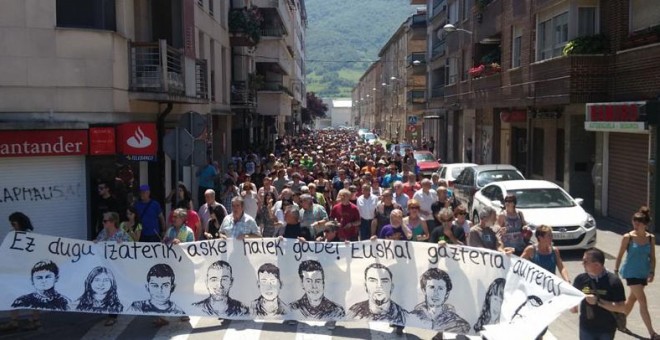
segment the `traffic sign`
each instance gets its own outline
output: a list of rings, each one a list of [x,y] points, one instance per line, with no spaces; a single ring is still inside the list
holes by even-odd
[[[194,138],[199,138],[203,134],[206,129],[207,121],[206,117],[194,111],[190,111],[181,115],[178,124],[178,126],[183,128],[189,132]]]
[[[417,127],[415,126],[417,125],[409,125],[407,129],[410,132],[415,132]]]
[[[417,125],[418,121],[418,117],[412,115],[407,117],[408,125]]]
[[[172,159],[177,160],[177,148],[179,152],[180,161],[186,159],[191,155],[193,151],[193,147],[194,139],[189,132],[182,128],[179,128],[168,131],[165,135],[163,139],[163,149],[166,154]],[[178,141],[177,138],[177,132],[178,134]]]

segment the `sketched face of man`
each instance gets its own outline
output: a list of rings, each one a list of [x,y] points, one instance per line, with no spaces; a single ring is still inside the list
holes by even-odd
[[[52,271],[45,270],[35,272],[32,276],[32,281],[33,285],[37,291],[42,292],[52,289],[57,281],[57,276]]]
[[[100,273],[92,280],[91,287],[95,294],[104,296],[111,289],[112,283],[112,279],[105,273]]]
[[[390,301],[390,298],[393,287],[390,276],[387,270],[379,268],[372,268],[367,271],[365,286],[371,302],[373,302],[377,305],[382,305]]]
[[[426,302],[429,307],[435,308],[440,307],[444,304],[448,297],[447,287],[445,281],[441,279],[437,280],[431,279],[427,281],[425,291],[424,291]]]
[[[147,284],[147,289],[151,297],[151,301],[160,304],[164,304],[168,303],[172,292],[173,292],[174,288],[172,281],[172,277],[162,277],[152,276]]]
[[[226,299],[229,293],[229,291],[233,283],[233,279],[229,270],[221,267],[219,268],[212,268],[208,270],[207,275],[207,288],[211,296],[215,300],[219,300]]]
[[[267,300],[272,301],[278,298],[280,287],[281,289],[281,284],[278,278],[273,274],[267,272],[263,272],[258,274],[258,285],[261,295]]]
[[[302,274],[303,275],[302,282],[303,289],[308,297],[309,300],[316,301],[322,299],[324,292],[324,280],[323,275],[321,271],[315,270],[317,271],[303,271]]]

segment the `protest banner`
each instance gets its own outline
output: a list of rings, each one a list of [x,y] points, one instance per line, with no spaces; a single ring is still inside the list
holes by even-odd
[[[37,309],[61,311],[147,315],[173,315],[210,316],[242,320],[260,319],[326,321],[369,320],[463,334],[475,334],[487,328],[491,339],[533,338],[563,311],[579,303],[584,295],[556,276],[527,261],[498,252],[462,246],[440,246],[428,243],[381,240],[346,243],[301,242],[287,239],[212,240],[181,244],[92,242],[21,232],[10,232],[2,243],[0,255],[5,261],[0,262],[0,281],[4,283],[0,296],[0,310],[19,309]]]

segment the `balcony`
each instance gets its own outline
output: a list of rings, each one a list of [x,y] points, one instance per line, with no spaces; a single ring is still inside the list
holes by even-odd
[[[142,100],[168,102],[188,102],[195,103],[208,101],[208,88],[207,65],[205,60],[184,58],[182,51],[167,45],[166,40],[162,40],[158,42],[148,43],[130,42],[130,58],[129,62],[130,72],[129,90],[133,92],[132,98]],[[191,65],[189,70],[195,70],[189,75],[185,75],[186,64]],[[191,88],[195,90],[186,91]]]
[[[293,92],[286,86],[281,82],[264,82],[263,86],[258,89],[259,92],[281,92],[285,93],[290,96],[293,97]]]
[[[421,89],[416,89],[418,90],[409,90],[407,93],[407,103],[412,104],[425,104],[426,102],[425,90]]]
[[[608,83],[608,77],[610,77],[609,60],[607,56],[599,55],[574,55],[555,58],[534,63],[530,65],[530,83],[527,89],[529,96],[535,97],[537,105],[550,104],[566,104],[574,102],[595,102],[607,99]]]
[[[434,18],[440,13],[446,9],[446,0],[433,0],[432,6],[432,12],[431,17]]]
[[[245,81],[233,81],[231,87],[231,106],[239,108],[251,108],[256,107],[256,91],[251,87],[249,82]]]
[[[412,53],[408,55],[406,59],[406,63],[407,67],[416,66],[422,66],[426,64],[426,52],[415,52],[417,53]],[[419,63],[415,64],[414,61],[419,61]]]
[[[277,115],[287,116],[291,116],[291,107],[293,95],[292,91],[280,81],[266,81],[258,90],[257,111],[259,114],[271,116],[279,116]]]
[[[414,14],[410,19],[409,30],[410,36],[412,40],[425,40],[427,32],[426,30],[427,24],[426,13],[422,13],[420,14]]]
[[[433,60],[440,57],[445,55],[446,51],[445,44],[445,40],[440,40],[442,41],[437,41],[433,43],[431,56],[431,60]]]
[[[440,85],[438,86],[434,86],[431,91],[431,97],[434,98],[439,98],[444,97],[444,93],[445,87],[444,85]]]
[[[264,20],[260,9],[253,7],[249,9],[245,8],[235,8],[230,10],[228,17],[230,40],[230,44],[233,46],[255,46],[259,41],[261,37],[261,27]]]
[[[279,27],[275,26],[273,27],[269,27],[261,28],[261,36],[264,37],[273,37],[280,38],[284,36],[286,32],[286,31],[283,27]]]
[[[478,1],[476,19],[477,24],[475,26],[475,36],[478,42],[500,32],[502,25],[503,11],[502,7],[503,0],[485,0],[483,1]]]

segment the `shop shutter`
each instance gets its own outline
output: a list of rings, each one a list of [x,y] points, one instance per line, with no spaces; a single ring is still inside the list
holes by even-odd
[[[608,204],[608,216],[629,224],[633,213],[638,210],[640,206],[648,204],[647,190],[648,182],[648,149],[649,135],[643,134],[610,133],[609,141]]]
[[[30,219],[34,227],[34,231],[43,234],[81,239],[87,239],[87,187],[85,167],[85,157],[77,156],[59,156],[55,157],[34,157],[0,158],[0,225],[7,227],[0,228],[0,238],[4,239],[9,229],[8,216],[12,213],[18,211],[25,213]]]

